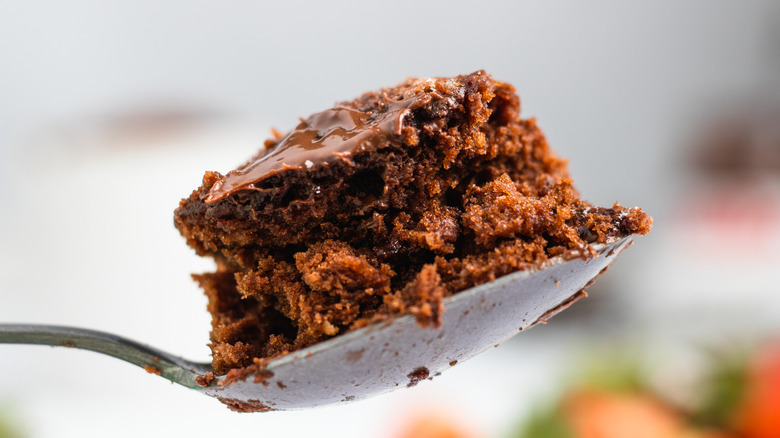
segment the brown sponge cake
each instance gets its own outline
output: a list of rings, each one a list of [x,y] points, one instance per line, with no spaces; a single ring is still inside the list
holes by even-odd
[[[288,134],[266,142],[266,147],[241,167],[225,174],[207,171],[200,186],[175,211],[175,225],[198,254],[215,258],[218,271],[194,276],[208,295],[213,324],[211,338],[215,373],[219,374],[251,364],[254,359],[277,356],[389,317],[412,313],[424,327],[440,323],[443,297],[567,252],[590,255],[588,244],[650,230],[651,218],[637,208],[597,208],[581,200],[568,177],[567,162],[553,154],[534,119],[521,119],[519,99],[511,85],[495,81],[482,71],[452,78],[411,79],[395,87],[371,92],[309,117]]]

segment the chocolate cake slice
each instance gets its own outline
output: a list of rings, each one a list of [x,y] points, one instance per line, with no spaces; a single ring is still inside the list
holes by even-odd
[[[549,258],[567,253],[587,257],[592,253],[588,245],[635,233],[648,233],[652,219],[638,208],[597,208],[581,200],[568,177],[566,161],[554,155],[534,119],[521,119],[519,99],[513,87],[480,72],[452,78],[411,79],[395,87],[371,92],[309,117],[286,135],[266,141],[264,149],[242,166],[228,173],[206,172],[202,183],[175,211],[175,225],[198,254],[216,259],[217,272],[194,275],[208,297],[213,326],[211,337],[214,369],[217,375],[252,364],[254,360],[285,354],[370,323],[406,314],[415,315],[422,327],[439,325],[445,297],[512,272],[539,265]]]

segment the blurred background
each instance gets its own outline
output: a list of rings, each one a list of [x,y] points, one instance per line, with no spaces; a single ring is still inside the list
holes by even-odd
[[[633,370],[648,370],[657,392],[676,400],[712,358],[713,349],[731,358],[780,335],[780,143],[780,4],[774,1],[522,1],[266,2],[148,1],[0,1],[0,321],[74,325],[114,332],[196,360],[209,361],[207,302],[188,274],[212,269],[210,261],[198,259],[173,227],[172,209],[199,184],[204,170],[228,171],[258,150],[274,126],[283,132],[297,125],[297,118],[410,76],[450,76],[482,69],[518,88],[525,117],[536,117],[556,152],[570,159],[571,172],[583,197],[595,204],[640,206],[656,218],[653,232],[637,241],[589,291],[590,296],[553,320],[413,388],[361,402],[306,411],[243,415],[230,412],[217,402],[118,361],[89,352],[30,346],[0,346],[0,437],[213,435],[218,434],[363,437],[450,436],[477,437],[544,436],[524,426],[565,393],[594,357],[607,374],[621,375],[627,354]]]

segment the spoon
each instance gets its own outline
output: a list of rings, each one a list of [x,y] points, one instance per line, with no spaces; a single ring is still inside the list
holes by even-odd
[[[598,257],[589,258],[560,256],[550,259],[538,268],[516,272],[458,293],[444,300],[443,326],[437,329],[421,328],[413,316],[404,316],[362,328],[244,370],[212,378],[210,364],[191,362],[176,356],[112,334],[79,328],[23,324],[0,324],[0,343],[62,346],[96,351],[140,366],[173,382],[217,398],[231,409],[246,412],[299,409],[361,399],[398,388],[412,386],[508,339],[517,333],[545,321],[587,294],[583,290],[614,261],[620,251],[632,243],[632,237],[628,236],[608,243],[591,245]]]

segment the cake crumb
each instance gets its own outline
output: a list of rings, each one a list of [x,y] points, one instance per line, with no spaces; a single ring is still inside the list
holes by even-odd
[[[419,367],[415,369],[415,370],[408,374],[409,382],[406,387],[412,387],[416,386],[419,382],[428,378],[430,374],[428,369],[425,367]]]
[[[218,400],[227,406],[230,410],[243,413],[262,412],[266,412],[275,411],[276,409],[258,400],[250,399],[246,401],[232,398],[217,397]]]
[[[254,379],[254,383],[259,383],[266,387],[269,385],[268,379],[273,378],[274,374],[271,370],[261,369],[256,372]]]
[[[195,381],[196,379],[196,383],[202,387],[206,387],[212,384],[215,379],[214,373],[210,371],[206,373],[202,376],[196,376]]]

